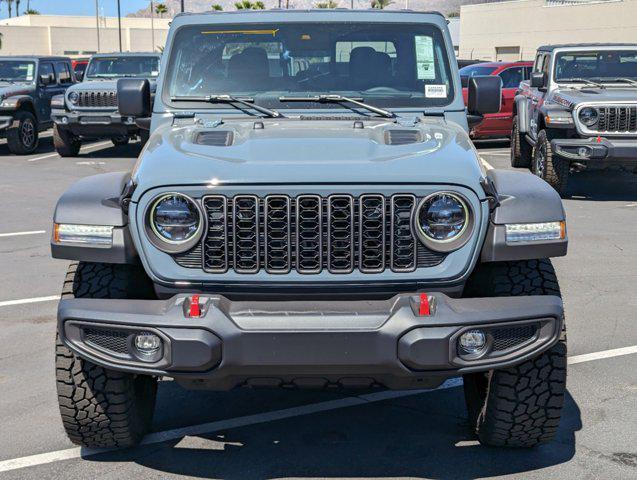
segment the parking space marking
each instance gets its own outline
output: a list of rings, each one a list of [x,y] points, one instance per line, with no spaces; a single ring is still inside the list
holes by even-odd
[[[30,231],[18,232],[4,233],[0,233],[0,237],[4,237],[21,236],[30,235],[43,234],[47,232],[44,230],[38,230],[36,231]]]
[[[24,299],[20,299],[5,301],[0,301],[0,307],[2,307],[18,305],[43,302],[54,301],[61,299],[59,295],[54,296],[38,297]]]
[[[265,423],[344,408],[411,396],[419,395],[461,386],[463,381],[459,378],[453,378],[443,383],[440,387],[430,390],[384,391],[306,405],[218,421],[153,433],[146,436],[140,445],[151,445],[190,436],[207,435],[219,431]],[[0,472],[12,471],[23,468],[37,466],[66,460],[90,457],[97,454],[113,451],[115,449],[89,449],[77,447],[63,450],[0,461]],[[568,358],[568,364],[576,364],[637,353],[637,345],[575,356]]]
[[[105,142],[101,142],[84,146],[80,150],[81,152],[91,150],[95,148],[100,148],[113,144],[109,141]],[[41,160],[49,158],[58,157],[60,156],[56,153],[52,153],[38,157],[27,159],[27,162],[35,162]]]
[[[486,170],[491,170],[495,168],[482,157],[480,157],[480,159],[482,163]]]

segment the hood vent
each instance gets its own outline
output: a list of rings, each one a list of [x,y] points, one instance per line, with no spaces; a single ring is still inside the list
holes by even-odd
[[[417,130],[413,130],[405,129],[401,130],[395,129],[385,131],[385,143],[389,145],[404,145],[408,144],[419,143],[423,141],[423,138],[421,132]]]
[[[211,131],[203,131],[198,133],[196,137],[195,143],[200,145],[213,146],[228,146],[232,145],[233,141],[233,132],[229,131],[217,130],[213,130]]]

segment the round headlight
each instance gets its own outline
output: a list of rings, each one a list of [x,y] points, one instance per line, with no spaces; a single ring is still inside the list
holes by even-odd
[[[69,93],[68,98],[71,103],[75,105],[76,104],[80,101],[79,100],[80,97],[78,92],[72,91],[74,92]]]
[[[199,239],[203,229],[201,212],[194,200],[182,194],[176,193],[163,194],[153,201],[149,210],[148,221],[152,234],[151,240],[155,237],[154,244],[163,250],[171,252],[184,251],[192,247]]]
[[[597,109],[590,107],[586,107],[579,111],[579,119],[585,126],[590,127],[594,125],[598,122],[599,116]]]
[[[441,192],[430,195],[422,200],[417,209],[415,220],[416,231],[421,241],[428,247],[437,251],[447,252],[458,249],[468,241],[472,228],[473,219],[466,201],[460,195],[449,192]]]

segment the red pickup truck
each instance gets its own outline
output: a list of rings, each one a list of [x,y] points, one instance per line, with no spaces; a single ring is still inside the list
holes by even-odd
[[[486,115],[484,121],[472,129],[471,134],[472,139],[478,139],[502,137],[510,137],[512,125],[512,114],[515,94],[520,83],[524,80],[528,80],[533,66],[533,62],[521,61],[517,62],[502,62],[480,63],[464,67],[460,71],[463,87],[463,95],[466,103],[468,94],[466,86],[469,76],[498,75],[502,80],[502,105],[499,113]]]

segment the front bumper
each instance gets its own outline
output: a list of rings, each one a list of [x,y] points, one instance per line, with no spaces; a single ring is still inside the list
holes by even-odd
[[[381,301],[281,302],[234,302],[219,296],[201,296],[202,314],[198,319],[187,316],[189,299],[188,295],[177,295],[167,300],[131,300],[65,299],[60,302],[58,313],[60,339],[79,356],[107,368],[144,374],[171,376],[187,387],[225,390],[238,386],[367,386],[380,385],[395,389],[435,387],[447,378],[465,373],[506,367],[536,356],[558,341],[562,325],[563,307],[559,297],[542,296],[495,298],[454,299],[440,293],[430,294],[431,315],[420,315],[420,294],[405,294]],[[459,335],[470,328],[481,328],[487,333],[488,354],[471,358],[461,355],[457,342]],[[134,353],[133,338],[137,332],[153,332],[163,340],[162,351],[150,362],[146,362]]]
[[[591,168],[604,168],[612,166],[618,166],[637,167],[637,138],[629,139],[611,139],[603,137],[593,137],[595,138],[567,139],[555,139],[551,141],[553,153],[565,159],[582,163]]]
[[[123,136],[133,135],[139,132],[139,128],[136,124],[134,118],[123,117],[116,111],[70,111],[59,109],[52,109],[52,119],[58,127],[69,131],[74,135],[92,138],[97,138]]]

